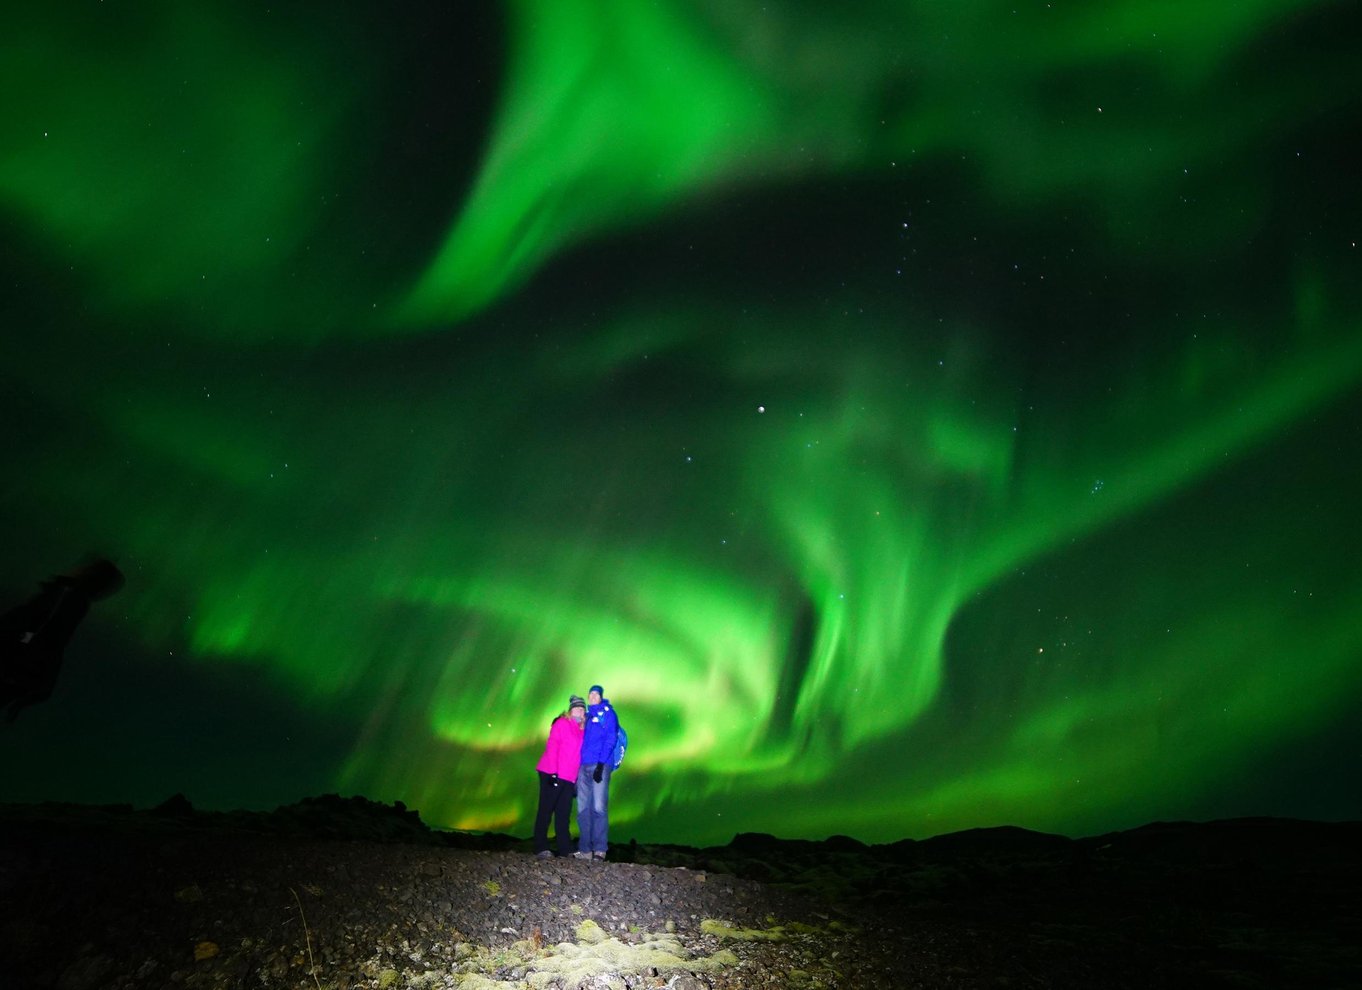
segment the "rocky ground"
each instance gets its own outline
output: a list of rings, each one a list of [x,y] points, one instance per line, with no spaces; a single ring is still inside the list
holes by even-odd
[[[412,812],[356,799],[320,798],[264,815],[198,813],[177,799],[153,812],[44,806],[0,809],[0,985],[21,990],[131,988],[507,988],[982,987],[1341,987],[1362,985],[1362,904],[1359,900],[1362,826],[1263,821],[1159,826],[1078,842],[1009,828],[870,847],[845,838],[815,844],[747,834],[717,849],[624,845],[606,863],[534,858],[521,840],[430,832]]]

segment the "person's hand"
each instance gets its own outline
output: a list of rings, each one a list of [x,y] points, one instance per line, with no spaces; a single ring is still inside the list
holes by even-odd
[[[592,776],[594,781],[598,783],[602,781],[604,763],[598,763],[596,765]]]
[[[577,798],[577,786],[574,784],[570,785],[571,789],[571,794],[572,798]]]

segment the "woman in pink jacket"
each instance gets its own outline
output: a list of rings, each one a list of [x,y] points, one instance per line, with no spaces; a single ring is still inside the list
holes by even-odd
[[[586,708],[584,699],[572,694],[567,713],[559,715],[553,720],[544,753],[537,765],[539,780],[539,800],[534,832],[536,855],[543,860],[555,855],[549,851],[548,828],[550,817],[554,819],[557,856],[572,856],[569,824],[579,766]]]

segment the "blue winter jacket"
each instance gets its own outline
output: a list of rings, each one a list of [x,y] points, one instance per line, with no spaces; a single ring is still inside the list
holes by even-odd
[[[600,763],[613,764],[613,757],[619,723],[616,713],[608,699],[602,699],[601,703],[588,707],[581,753],[582,764],[591,764]]]

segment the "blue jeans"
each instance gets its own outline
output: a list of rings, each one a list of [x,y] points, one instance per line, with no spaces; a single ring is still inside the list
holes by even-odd
[[[581,766],[577,781],[579,851],[591,853],[606,853],[608,846],[608,798],[610,778],[613,771],[609,763],[604,764],[602,779],[598,784],[593,778],[596,763],[588,763]]]

